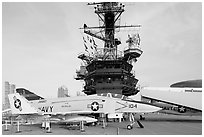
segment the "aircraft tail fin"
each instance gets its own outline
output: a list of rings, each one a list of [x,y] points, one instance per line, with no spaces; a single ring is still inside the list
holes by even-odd
[[[27,99],[17,93],[13,94],[9,94],[8,96],[11,109],[12,114],[31,114],[38,113],[37,109],[30,104]]]

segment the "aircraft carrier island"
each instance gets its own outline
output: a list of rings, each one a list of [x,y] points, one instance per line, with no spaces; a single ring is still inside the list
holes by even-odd
[[[124,51],[119,51],[117,46],[120,46],[121,42],[115,35],[122,28],[136,28],[141,27],[140,25],[120,26],[119,22],[121,14],[124,12],[124,6],[122,3],[114,2],[104,2],[100,3],[88,3],[88,5],[94,5],[95,12],[99,18],[99,27],[90,27],[84,23],[83,32],[87,34],[88,40],[83,38],[86,52],[82,53],[78,56],[84,63],[77,72],[76,80],[84,80],[85,84],[83,92],[88,95],[104,93],[111,93],[120,94],[128,96],[137,94],[139,90],[136,88],[138,79],[136,79],[133,71],[132,70],[133,66],[132,63],[136,62],[143,52],[140,47],[140,36],[138,32],[132,35],[128,35],[126,40],[127,45]],[[104,46],[100,48],[95,42],[94,37],[104,42]],[[92,44],[90,48],[93,49],[91,53],[86,50],[88,49],[87,42]]]

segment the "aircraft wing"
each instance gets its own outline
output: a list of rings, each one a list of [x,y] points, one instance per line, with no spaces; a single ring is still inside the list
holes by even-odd
[[[64,112],[51,113],[53,114],[51,115],[61,115],[74,114],[90,114],[91,112],[90,111],[76,110],[77,111]]]
[[[175,105],[188,107],[189,108],[195,109],[201,111],[202,111],[202,92],[198,90],[194,90],[197,92],[194,92],[192,88],[192,90],[186,90],[183,88],[166,88],[146,87],[142,89],[141,88],[141,93],[142,97],[159,101]]]

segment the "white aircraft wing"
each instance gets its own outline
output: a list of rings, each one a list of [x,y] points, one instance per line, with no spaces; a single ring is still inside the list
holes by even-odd
[[[62,112],[52,113],[52,115],[60,115],[73,114],[90,114],[91,112],[90,111],[76,110],[74,111],[66,112]]]
[[[180,106],[184,106],[190,108],[203,111],[202,110],[202,95],[201,88],[199,91],[198,89],[193,91],[193,89],[191,90],[186,90],[183,88],[164,88],[150,87],[146,87],[142,89],[141,88],[141,93],[142,97],[143,97],[156,100],[159,101],[168,103]]]

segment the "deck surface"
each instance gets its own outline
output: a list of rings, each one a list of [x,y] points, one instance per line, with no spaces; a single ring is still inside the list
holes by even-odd
[[[21,125],[20,128],[21,133],[16,133],[17,128],[14,124],[14,126],[9,126],[9,131],[4,131],[5,127],[4,125],[2,128],[2,134],[5,135],[47,135],[51,134],[56,135],[118,135],[116,134],[123,135],[202,135],[202,116],[179,116],[175,115],[155,114],[148,114],[144,116],[146,117],[145,121],[139,121],[143,124],[144,128],[139,128],[137,124],[134,125],[132,130],[127,130],[126,127],[127,126],[129,122],[120,122],[122,123],[114,122],[108,122],[108,127],[104,128],[103,129],[101,125],[93,126],[85,126],[85,132],[81,132],[80,130],[68,130],[64,125],[52,124],[51,129],[52,133],[46,133],[46,131],[41,129],[39,124],[33,125]]]

